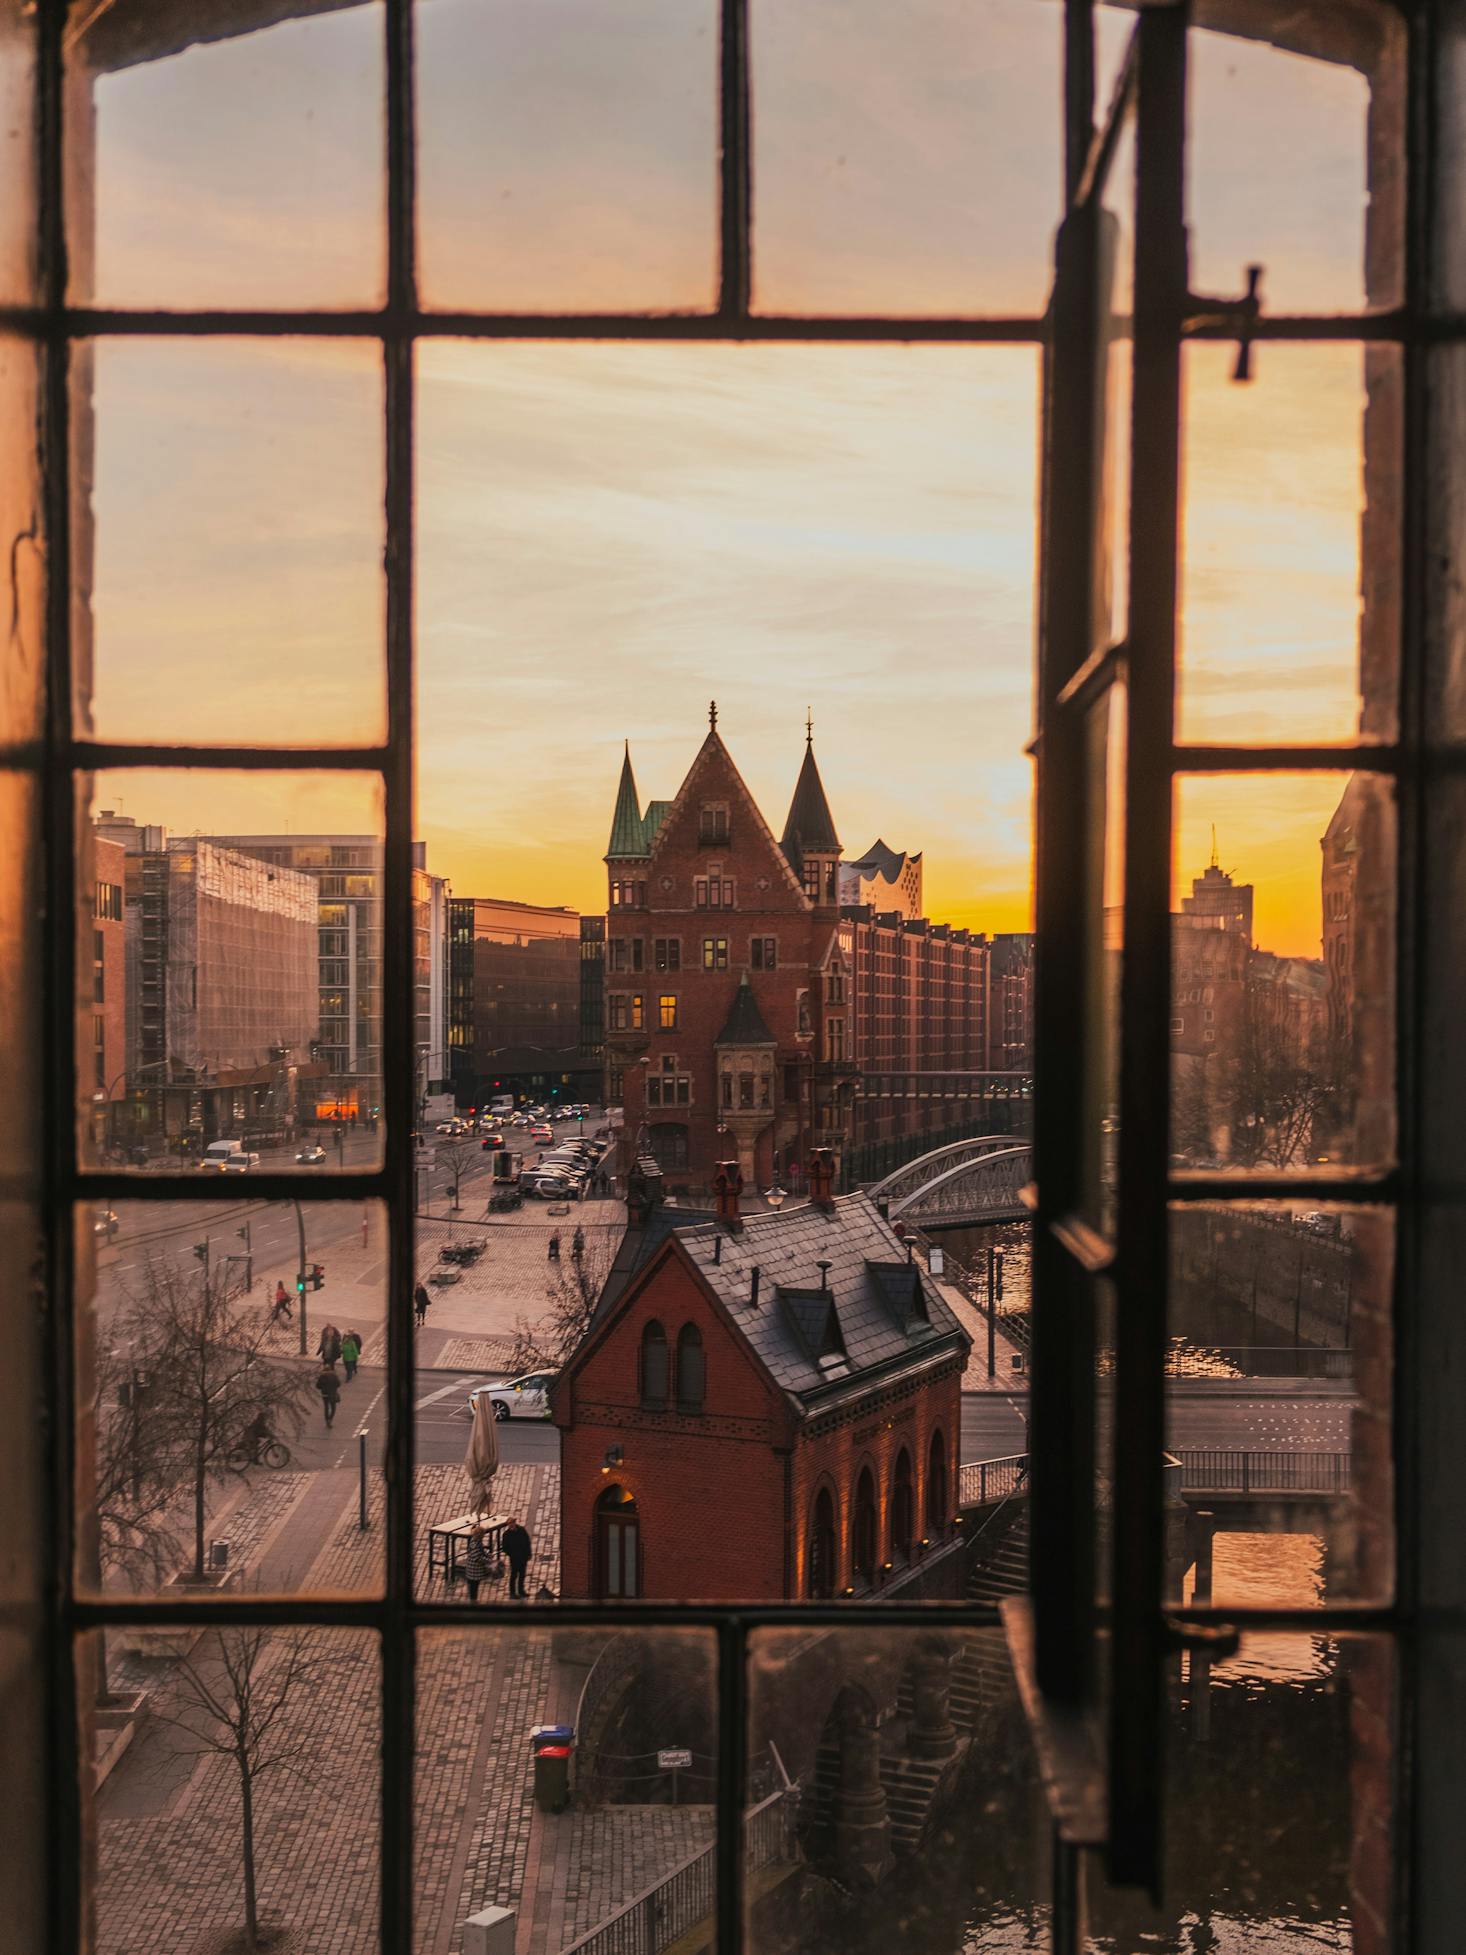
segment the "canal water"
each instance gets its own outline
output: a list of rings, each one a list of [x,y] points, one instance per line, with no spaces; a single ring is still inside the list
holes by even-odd
[[[1235,1659],[1193,1676],[1180,1658],[1170,1691],[1165,1905],[1157,1910],[1127,1892],[1090,1891],[1090,1948],[1098,1955],[1343,1955],[1354,1947],[1349,1917],[1351,1649],[1334,1637],[1275,1633],[1248,1635]],[[1026,1732],[1016,1711],[987,1735],[972,1797],[956,1812],[929,1865],[931,1890],[915,1905],[909,1890],[879,1924],[869,1915],[851,1939],[851,1955],[960,1950],[963,1955],[1037,1955],[1048,1947],[1048,1873],[1041,1799],[1032,1781]],[[1324,1546],[1313,1534],[1222,1534],[1215,1538],[1214,1592],[1234,1601],[1309,1608],[1326,1599]],[[984,1269],[989,1243],[1004,1251],[1004,1311],[1025,1311],[1029,1295],[1030,1231],[1023,1223],[945,1234],[939,1239],[974,1271]],[[1198,1342],[1238,1343],[1237,1325],[1221,1317],[1199,1328]]]

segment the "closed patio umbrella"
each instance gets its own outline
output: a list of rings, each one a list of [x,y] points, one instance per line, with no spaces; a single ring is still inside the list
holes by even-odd
[[[474,1401],[471,1433],[464,1463],[469,1479],[474,1512],[485,1513],[490,1507],[492,1482],[499,1465],[499,1443],[492,1402],[485,1392]]]

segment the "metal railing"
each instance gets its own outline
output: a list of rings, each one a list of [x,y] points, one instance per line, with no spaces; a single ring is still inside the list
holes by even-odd
[[[698,1850],[563,1951],[563,1955],[657,1955],[714,1914],[716,1899],[716,1842]],[[796,1790],[774,1746],[769,1747],[777,1783],[773,1792],[744,1813],[743,1846],[746,1868],[751,1873],[790,1855],[793,1799]]]
[[[1027,1452],[982,1461],[963,1463],[958,1470],[958,1503],[961,1508],[980,1506],[1007,1499],[1026,1482],[1029,1459]]]
[[[1173,1455],[1180,1463],[1182,1492],[1294,1493],[1343,1494],[1351,1489],[1351,1455],[1347,1452],[1293,1452],[1251,1451],[1213,1448],[1176,1451]]]

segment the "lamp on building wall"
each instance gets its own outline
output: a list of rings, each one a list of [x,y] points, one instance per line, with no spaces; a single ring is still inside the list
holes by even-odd
[[[621,1444],[614,1444],[606,1450],[601,1470],[603,1474],[608,1474],[612,1469],[621,1465],[624,1459],[624,1452]]]
[[[780,1209],[787,1196],[785,1191],[776,1183],[766,1191],[765,1199],[769,1208],[776,1212]]]

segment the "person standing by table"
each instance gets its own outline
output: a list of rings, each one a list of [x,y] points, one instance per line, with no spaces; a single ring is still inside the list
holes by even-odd
[[[476,1522],[472,1530],[465,1549],[463,1569],[471,1604],[476,1602],[480,1584],[490,1576],[489,1562],[484,1540],[484,1527],[482,1522]]]
[[[532,1550],[532,1539],[517,1517],[510,1517],[501,1539],[501,1550],[508,1563],[509,1571],[508,1595],[512,1599],[526,1599],[526,1573]]]

